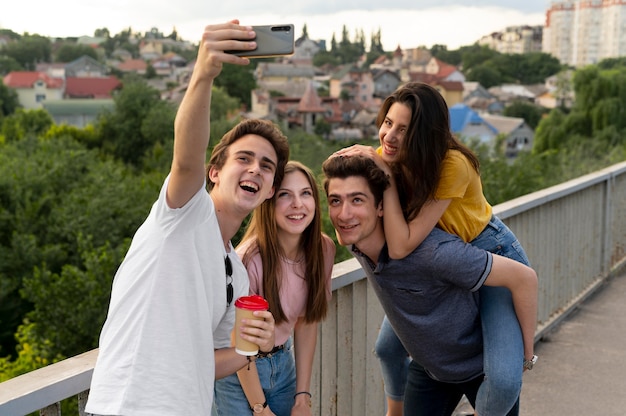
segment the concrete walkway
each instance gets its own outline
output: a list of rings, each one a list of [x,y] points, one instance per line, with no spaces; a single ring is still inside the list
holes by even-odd
[[[622,272],[620,276],[610,279],[551,332],[545,336],[534,348],[539,359],[533,370],[525,373],[521,399],[521,416],[566,416],[575,415],[598,416],[626,416],[626,274]]]

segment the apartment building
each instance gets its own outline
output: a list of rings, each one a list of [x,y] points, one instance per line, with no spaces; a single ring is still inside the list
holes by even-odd
[[[606,58],[626,56],[626,0],[566,0],[552,3],[546,14],[546,22],[543,33],[543,51],[556,57],[562,63],[578,67],[590,64],[594,64]]]
[[[479,39],[478,44],[486,46],[501,53],[512,54],[522,54],[532,52],[540,52],[542,49],[542,38],[543,26],[531,26],[526,25],[522,26],[513,26],[505,28],[505,30],[500,32],[494,32]]]

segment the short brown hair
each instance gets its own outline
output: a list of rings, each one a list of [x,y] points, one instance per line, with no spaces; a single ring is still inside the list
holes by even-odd
[[[277,165],[273,185],[276,186],[280,184],[283,178],[285,165],[289,159],[289,147],[287,138],[277,126],[270,121],[257,119],[248,119],[240,122],[225,134],[213,149],[209,162],[206,168],[207,189],[212,190],[214,184],[209,178],[209,172],[211,168],[221,169],[227,160],[228,154],[228,149],[232,143],[244,136],[250,134],[258,135],[268,140],[276,152],[277,158]]]
[[[363,156],[352,156],[348,157],[340,156],[332,156],[323,163],[322,168],[325,178],[323,184],[326,194],[328,197],[329,180],[335,178],[345,179],[353,176],[362,177],[366,180],[375,200],[376,206],[382,201],[384,192],[390,184],[389,179],[385,173],[376,164],[371,158]]]

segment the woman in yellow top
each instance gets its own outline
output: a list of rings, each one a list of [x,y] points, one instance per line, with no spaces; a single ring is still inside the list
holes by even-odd
[[[337,151],[338,156],[368,155],[389,175],[392,185],[384,193],[383,205],[385,234],[390,258],[403,258],[413,251],[436,226],[490,252],[514,259],[528,265],[529,261],[516,237],[501,220],[492,214],[492,208],[483,194],[477,156],[451,134],[448,108],[441,94],[427,84],[412,82],[400,87],[384,101],[377,118],[380,146],[377,150],[368,146],[356,145]],[[484,367],[485,377],[476,399],[476,413],[481,416],[496,415],[518,415],[523,369],[536,360],[533,351],[535,327],[519,328],[509,289],[483,286],[480,290],[480,305],[484,344]],[[385,317],[374,349],[381,362],[388,407],[387,416],[403,415],[404,388],[409,358]]]

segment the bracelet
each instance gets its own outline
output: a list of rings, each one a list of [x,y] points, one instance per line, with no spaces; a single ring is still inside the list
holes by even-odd
[[[304,394],[308,395],[311,400],[312,396],[310,392],[306,391],[301,391],[294,394],[294,399],[299,395]]]

